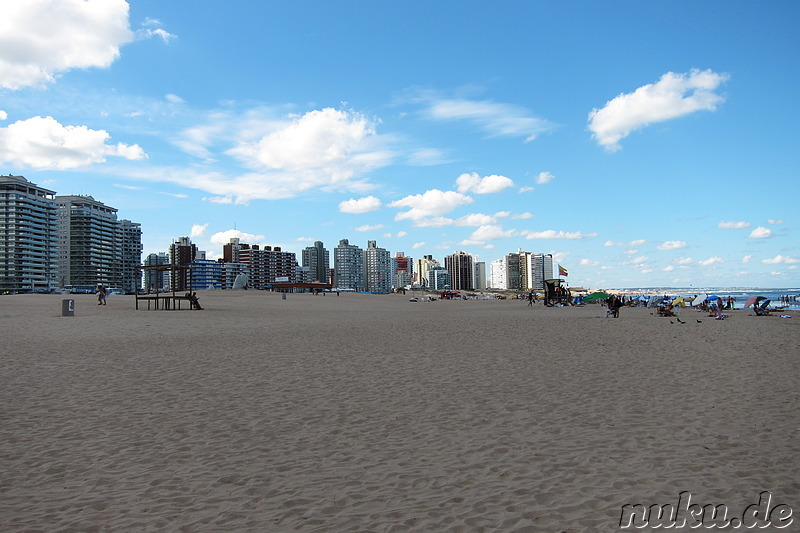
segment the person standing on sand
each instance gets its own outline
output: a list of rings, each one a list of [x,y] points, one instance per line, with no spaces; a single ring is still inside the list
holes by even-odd
[[[97,289],[98,297],[98,305],[106,305],[106,303],[107,295],[106,290],[103,284],[99,284]]]

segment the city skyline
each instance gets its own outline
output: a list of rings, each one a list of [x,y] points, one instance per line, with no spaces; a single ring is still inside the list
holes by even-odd
[[[800,250],[798,246],[796,123],[799,113],[791,91],[800,77],[798,59],[800,4],[755,5],[744,1],[654,5],[622,1],[612,10],[593,2],[436,3],[308,5],[278,2],[240,2],[232,5],[198,2],[33,1],[0,5],[0,33],[19,46],[0,46],[0,174],[19,175],[60,195],[88,194],[142,226],[143,259],[185,236],[216,260],[231,237],[300,254],[318,240],[331,252],[342,238],[364,248],[368,242],[415,259],[464,251],[487,264],[517,250],[553,255],[553,262],[568,267],[570,283],[589,287],[695,286],[800,287]]]

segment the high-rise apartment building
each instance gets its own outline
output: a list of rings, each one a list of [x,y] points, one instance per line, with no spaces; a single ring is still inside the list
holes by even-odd
[[[451,276],[449,271],[444,267],[437,265],[430,268],[427,273],[427,278],[428,282],[427,287],[432,290],[440,291],[449,290],[453,288],[451,285]]]
[[[469,253],[462,251],[457,251],[453,254],[445,257],[445,267],[450,274],[451,278],[451,290],[473,290],[475,285],[473,258]]]
[[[474,290],[483,290],[487,288],[486,267],[486,262],[474,262]]]
[[[531,278],[532,282],[530,288],[534,290],[545,290],[544,280],[553,279],[553,259],[552,254],[537,253],[533,255],[531,262]]]
[[[490,271],[490,277],[488,283],[488,288],[507,290],[506,275],[506,258],[501,258],[491,262]]]
[[[384,248],[377,247],[376,241],[370,240],[364,252],[364,273],[365,287],[367,292],[386,293],[391,292],[391,269],[390,252]]]
[[[395,256],[391,260],[391,272],[392,278],[391,283],[392,287],[399,288],[405,287],[411,284],[413,280],[413,258],[405,256],[404,252],[397,252]]]
[[[165,270],[146,268],[143,273],[143,287],[146,291],[155,292],[167,291],[170,287],[169,271]],[[151,253],[144,259],[143,264],[146,267],[152,267],[170,265],[170,256],[164,252],[158,253]]]
[[[334,285],[339,288],[344,289],[351,289],[357,291],[363,291],[365,288],[364,275],[364,257],[363,250],[356,245],[351,245],[347,239],[342,239],[334,250]]]
[[[57,207],[54,198],[55,192],[38,186],[28,181],[23,176],[0,176],[0,292],[47,292],[56,287],[58,283],[57,269],[58,225]]]
[[[273,284],[277,282],[284,282],[295,283],[298,265],[295,253],[282,251],[281,247],[266,246],[262,248],[258,245],[248,245],[245,249],[244,245],[239,251],[239,262],[247,266],[248,274],[248,287],[255,289],[267,290]]]
[[[198,251],[196,245],[192,243],[189,237],[180,237],[177,241],[170,245],[170,264],[173,268],[170,274],[170,288],[177,292],[182,292],[190,290],[190,266],[193,261],[198,258]]]
[[[139,283],[139,274],[136,268],[140,265],[142,245],[140,225],[127,220],[121,221],[117,219],[117,209],[106,205],[90,196],[78,195],[55,196],[58,209],[58,277],[62,287],[69,285],[91,287],[99,284],[128,291],[137,290]]]
[[[330,259],[328,250],[325,249],[321,241],[315,241],[313,246],[305,248],[302,252],[302,266],[310,268],[312,282],[324,283],[328,283],[328,279],[330,267]]]
[[[508,253],[505,258],[506,271],[505,275],[506,289],[511,290],[521,290],[525,288],[522,284],[522,271],[524,267],[521,260],[521,249],[516,253]]]
[[[434,267],[441,266],[438,260],[433,259],[433,255],[424,255],[423,258],[416,261],[416,266],[414,276],[414,281],[423,287],[432,287],[430,280],[428,277],[428,272]]]

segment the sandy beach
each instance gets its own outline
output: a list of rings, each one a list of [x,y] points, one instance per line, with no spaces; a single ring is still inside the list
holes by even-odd
[[[210,532],[229,531],[506,531],[557,532],[618,531],[623,504],[675,504],[686,490],[698,504],[725,504],[733,517],[769,490],[774,501],[800,512],[800,434],[798,420],[800,318],[757,317],[745,309],[720,322],[694,310],[681,311],[681,323],[651,315],[648,309],[623,309],[619,319],[605,319],[603,307],[547,308],[515,300],[412,302],[402,295],[313,295],[223,291],[198,293],[205,311],[135,311],[133,296],[112,296],[104,308],[90,295],[76,295],[75,317],[61,317],[61,295],[0,296],[3,339],[0,367],[0,529],[5,532],[162,531]]]

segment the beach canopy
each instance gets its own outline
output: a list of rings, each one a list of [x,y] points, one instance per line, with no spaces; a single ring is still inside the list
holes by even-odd
[[[604,292],[595,292],[583,298],[585,302],[590,302],[609,298],[608,294]]]
[[[747,308],[755,304],[758,304],[760,301],[768,299],[766,297],[760,296],[750,296],[746,301],[743,308]]]
[[[710,295],[712,296],[708,296],[705,300],[706,301],[720,300],[721,299],[719,296],[715,295]]]

